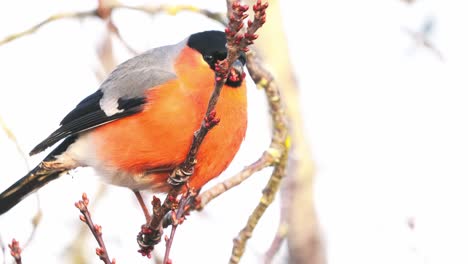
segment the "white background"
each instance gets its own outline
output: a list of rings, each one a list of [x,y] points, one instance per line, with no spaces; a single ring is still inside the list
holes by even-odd
[[[294,66],[300,86],[305,123],[317,167],[315,191],[316,204],[326,242],[329,263],[468,263],[467,177],[468,173],[467,74],[468,63],[467,6],[463,1],[419,0],[412,6],[396,0],[377,1],[284,1],[282,8]],[[57,127],[60,119],[85,96],[97,89],[99,83],[93,73],[100,68],[95,49],[102,39],[103,25],[95,19],[55,21],[34,34],[0,47],[0,114],[17,137],[22,148],[28,151]],[[215,201],[201,213],[195,213],[178,229],[171,256],[175,263],[225,263],[230,255],[232,239],[242,227],[259,198],[269,174],[263,172]],[[24,263],[70,263],[69,248],[81,225],[78,210],[72,205],[87,191],[92,203],[99,181],[91,169],[80,169],[44,187],[39,193],[44,216],[33,242],[23,253]],[[95,222],[101,224],[110,255],[120,263],[152,263],[138,255],[135,237],[143,218],[131,192],[123,188],[109,187],[104,198],[92,209]],[[153,18],[137,13],[123,11],[115,14],[115,21],[130,44],[138,51],[175,42],[193,32],[220,27],[198,15],[183,13],[176,17],[162,16]],[[22,30],[57,12],[93,9],[96,1],[23,1],[0,3],[0,37]],[[240,153],[223,177],[227,177],[258,157],[269,142],[269,125],[263,93],[252,86],[249,92],[249,129]],[[31,217],[35,211],[35,198],[32,196],[0,218],[0,233],[5,244],[13,238],[25,241],[31,229]],[[247,248],[243,263],[258,263],[271,241],[277,226],[279,209],[276,202],[260,222]],[[0,131],[0,189],[4,189],[27,172],[12,142]],[[419,45],[406,31],[421,31],[427,21],[433,21],[433,26],[427,37],[443,55],[442,61],[434,52]],[[224,1],[199,1],[201,6],[217,11],[224,11]],[[86,247],[91,263],[101,263],[94,255],[95,242],[90,239]],[[116,50],[120,61],[129,57],[121,47]],[[34,166],[45,153],[29,159]],[[414,222],[414,229],[409,228],[408,222]],[[285,263],[281,256],[276,263]]]

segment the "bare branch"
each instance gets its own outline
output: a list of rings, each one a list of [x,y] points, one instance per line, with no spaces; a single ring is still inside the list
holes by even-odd
[[[276,254],[279,250],[286,237],[288,228],[288,224],[282,219],[280,219],[280,224],[278,225],[278,229],[274,238],[269,248],[265,254],[265,257],[264,264],[271,264]]]
[[[77,12],[62,13],[56,14],[51,16],[37,24],[26,30],[16,33],[12,34],[8,36],[3,39],[0,39],[0,45],[3,45],[17,39],[31,34],[36,32],[39,29],[45,25],[54,21],[70,18],[82,18],[91,16],[95,16],[95,10],[91,11]]]
[[[111,261],[109,258],[104,241],[102,237],[102,227],[99,225],[93,223],[90,213],[87,207],[89,203],[89,199],[87,197],[86,193],[83,192],[82,199],[75,203],[75,207],[79,209],[82,215],[80,215],[80,220],[87,224],[92,233],[97,241],[99,246],[96,250],[96,253],[102,261],[106,264],[115,264],[115,258]]]
[[[8,245],[9,249],[10,247],[10,252],[11,256],[15,259],[15,263],[17,264],[21,264],[22,263],[21,254],[22,251],[19,245],[19,242],[15,239],[13,239],[11,244]]]
[[[178,206],[177,198],[182,188],[193,173],[196,162],[196,155],[201,144],[209,130],[218,124],[220,120],[216,116],[215,107],[222,89],[228,77],[231,66],[239,56],[240,52],[247,49],[247,46],[251,44],[256,37],[255,32],[265,21],[264,16],[264,10],[267,6],[260,3],[260,7],[254,6],[254,10],[258,8],[258,12],[263,12],[263,16],[256,17],[254,22],[250,23],[246,34],[239,33],[243,27],[243,21],[248,15],[244,13],[248,10],[248,6],[240,5],[238,1],[232,4],[232,13],[228,14],[230,23],[226,29],[227,47],[227,54],[226,59],[217,62],[215,66],[215,82],[214,89],[210,98],[204,118],[200,127],[194,134],[191,146],[184,162],[175,168],[168,178],[168,183],[171,187],[163,204],[157,198],[153,200],[153,215],[149,225],[144,225],[138,236],[137,240],[140,246],[139,252],[148,257],[155,244],[159,243],[162,235],[162,222],[167,213]]]
[[[262,156],[258,160],[246,167],[238,173],[222,182],[217,184],[199,195],[199,204],[196,210],[202,210],[207,204],[220,195],[243,182],[255,173],[263,169],[272,165],[274,161],[272,157],[268,152],[264,152]]]
[[[278,86],[273,80],[270,73],[255,59],[253,53],[247,54],[247,67],[252,78],[258,86],[262,87],[266,92],[273,123],[273,136],[269,151],[274,158],[274,169],[269,181],[264,189],[259,203],[249,218],[246,225],[234,240],[234,244],[231,257],[229,263],[238,263],[244,252],[246,243],[251,236],[259,220],[265,211],[272,202],[279,188],[280,183],[285,173],[285,169],[287,162],[288,150],[290,145],[287,126],[287,120],[284,109],[282,104]]]
[[[225,14],[213,12],[190,5],[173,5],[151,6],[130,6],[117,3],[115,4],[104,6],[100,4],[96,9],[87,11],[58,13],[51,16],[23,31],[11,34],[0,40],[0,46],[20,38],[34,33],[44,26],[52,22],[65,19],[79,19],[87,17],[99,17],[103,19],[106,19],[111,16],[112,12],[117,9],[126,9],[138,11],[153,15],[161,13],[166,13],[171,15],[175,15],[183,11],[199,13],[220,22],[220,23],[225,24]],[[129,50],[133,50],[121,37],[118,31],[113,31],[116,35]]]
[[[177,227],[185,221],[185,217],[188,216],[189,212],[195,207],[196,199],[198,192],[193,189],[189,189],[188,191],[183,194],[180,200],[178,205],[177,212],[172,211],[170,222],[171,220],[172,226],[171,233],[169,238],[166,237],[166,248],[165,255],[163,260],[163,264],[169,264],[173,262],[169,258],[170,251]]]
[[[13,132],[7,125],[4,121],[0,115],[0,126],[4,132],[5,132],[8,137],[15,145],[16,149],[18,153],[21,157],[24,163],[26,171],[30,171],[30,167],[27,154],[26,153],[22,148],[19,143],[14,133]],[[42,210],[41,210],[39,194],[35,193],[37,207],[37,211],[32,219],[32,229],[27,240],[26,241],[23,246],[23,248],[26,248],[32,240],[33,239],[36,232],[38,226],[42,218]]]

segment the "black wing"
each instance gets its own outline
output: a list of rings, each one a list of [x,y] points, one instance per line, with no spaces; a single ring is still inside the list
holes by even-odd
[[[123,111],[110,116],[109,116],[102,110],[99,103],[103,96],[103,92],[99,90],[87,97],[78,104],[75,109],[70,112],[60,123],[61,126],[43,141],[31,150],[30,155],[33,155],[38,153],[53,145],[62,139],[67,137],[113,121],[121,118],[135,114],[143,110],[143,106],[146,100],[142,97],[127,99],[120,98],[118,101],[118,109]]]

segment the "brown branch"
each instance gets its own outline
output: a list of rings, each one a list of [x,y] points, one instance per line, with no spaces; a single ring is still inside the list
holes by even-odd
[[[285,239],[287,234],[288,224],[282,219],[280,219],[280,223],[277,230],[276,234],[268,250],[266,251],[265,256],[264,264],[271,264],[276,254],[280,249],[281,246]]]
[[[260,1],[253,7],[256,13],[255,20],[248,23],[247,33],[243,34],[239,33],[244,26],[243,21],[247,16],[248,6],[241,5],[237,1],[232,3],[232,8],[228,15],[229,19],[229,23],[226,29],[227,49],[227,55],[225,59],[215,64],[215,84],[200,128],[194,133],[192,143],[186,158],[183,163],[177,166],[169,176],[167,181],[171,187],[163,204],[157,198],[153,200],[153,215],[149,225],[144,225],[137,238],[140,248],[139,252],[143,255],[148,257],[155,244],[159,243],[162,235],[163,221],[164,217],[178,206],[177,198],[182,188],[193,173],[196,162],[196,157],[199,148],[209,130],[218,124],[220,120],[216,116],[215,107],[222,89],[228,77],[231,66],[239,56],[241,51],[247,50],[247,46],[253,43],[253,40],[257,38],[255,31],[265,23],[265,11],[267,4],[262,5]]]
[[[285,174],[285,168],[287,163],[288,149],[290,144],[289,141],[286,117],[279,92],[279,88],[268,71],[261,65],[251,52],[247,56],[247,67],[252,78],[257,85],[264,89],[267,96],[273,124],[273,136],[269,151],[274,156],[274,169],[269,181],[263,191],[263,195],[259,203],[249,218],[247,224],[240,232],[234,241],[230,263],[238,263],[244,252],[246,243],[251,236],[259,220],[265,211],[272,202],[279,188],[281,180]]]
[[[210,202],[217,197],[225,192],[238,185],[244,181],[255,173],[263,169],[272,165],[274,160],[269,152],[264,152],[262,156],[258,160],[244,168],[243,170],[231,177],[222,182],[217,184],[209,189],[200,194],[198,199],[199,203],[196,209],[201,210]]]
[[[108,255],[104,241],[102,237],[102,228],[100,225],[94,224],[92,220],[91,215],[87,207],[89,203],[89,199],[87,197],[86,193],[83,193],[82,199],[75,203],[75,207],[79,209],[82,215],[80,215],[80,220],[87,224],[87,225],[91,231],[95,238],[98,243],[99,247],[96,249],[96,253],[102,261],[106,264],[116,264],[115,258],[111,261]]]
[[[258,222],[270,204],[272,203],[281,183],[281,180],[285,174],[285,169],[287,162],[287,150],[285,150],[278,164],[277,163],[269,181],[263,191],[262,197],[259,203],[250,216],[244,228],[240,231],[238,235],[234,240],[234,245],[232,251],[231,257],[229,263],[239,263],[240,259],[244,252],[247,241],[251,236]]]
[[[198,13],[216,21],[220,22],[222,24],[226,24],[226,13],[213,12],[209,10],[200,8],[192,5],[171,5],[149,6],[131,6],[118,4],[111,7],[114,8],[118,8],[138,11],[148,13],[146,14],[154,15],[160,13],[165,13],[171,15],[176,15],[181,12],[185,11],[186,12],[191,12]]]
[[[12,34],[2,39],[0,39],[0,45],[3,45],[20,38],[34,33],[39,29],[45,25],[50,23],[54,21],[70,18],[82,18],[96,15],[96,9],[91,11],[77,12],[61,13],[53,15],[44,20],[28,29],[25,30],[17,33]]]
[[[13,239],[11,244],[8,245],[9,249],[10,247],[10,252],[11,256],[15,259],[15,263],[17,264],[21,264],[22,263],[21,254],[22,251],[19,245],[19,242],[15,239]]]
[[[170,251],[174,238],[176,230],[179,224],[182,224],[185,220],[185,218],[189,213],[195,206],[196,202],[196,198],[199,192],[193,189],[189,189],[188,191],[184,193],[180,200],[178,205],[177,212],[172,211],[171,218],[172,227],[170,237],[166,239],[166,249],[163,261],[163,264],[169,264],[173,262],[169,258]]]
[[[281,5],[279,0],[270,0],[269,17],[268,23],[262,29],[262,38],[255,43],[258,53],[262,58],[263,64],[268,66],[273,75],[280,91],[285,108],[285,112],[288,119],[288,128],[292,142],[290,152],[286,176],[280,190],[281,207],[280,212],[280,225],[287,223],[286,232],[288,255],[288,263],[322,264],[326,262],[323,246],[323,240],[319,231],[319,225],[315,211],[313,196],[315,168],[311,151],[303,123],[300,102],[300,92],[289,56],[287,39],[281,17]],[[271,39],[275,39],[274,45],[271,44]],[[284,229],[280,226],[279,225],[278,230]]]
[[[171,15],[175,15],[183,11],[193,12],[201,14],[220,22],[220,23],[225,24],[225,14],[213,12],[190,5],[173,5],[151,6],[130,6],[117,3],[103,6],[101,1],[97,8],[89,11],[59,13],[52,15],[40,22],[23,31],[9,35],[0,40],[0,46],[34,33],[44,26],[52,22],[65,19],[79,19],[87,17],[97,17],[105,19],[111,16],[112,12],[117,9],[126,9],[138,11],[153,15],[161,13],[166,13]],[[134,50],[124,41],[121,42],[130,50]],[[117,30],[116,35],[121,41],[122,39],[119,32]]]
[[[86,239],[89,234],[87,225],[81,225],[75,237],[71,240],[72,242],[65,248],[65,252],[69,255],[69,258],[74,260],[74,261],[79,263],[83,263],[88,262],[84,258],[85,253],[88,249],[84,243]],[[105,195],[108,190],[106,184],[99,184],[98,190],[94,194],[93,203],[89,206],[87,206],[88,210],[92,211],[102,199]]]

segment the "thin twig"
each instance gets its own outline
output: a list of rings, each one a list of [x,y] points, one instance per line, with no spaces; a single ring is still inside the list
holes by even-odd
[[[82,18],[91,16],[95,16],[95,10],[91,10],[93,11],[75,12],[61,13],[53,15],[44,20],[28,29],[25,30],[17,33],[12,34],[2,39],[0,39],[0,45],[3,45],[8,43],[12,41],[28,35],[32,34],[45,25],[54,21],[70,18]]]
[[[19,242],[15,239],[13,239],[11,244],[8,245],[9,249],[10,247],[10,252],[11,256],[15,259],[15,263],[17,264],[21,264],[22,263],[21,254],[22,250],[20,246],[19,247]]]
[[[70,244],[66,246],[65,250],[72,260],[73,258],[75,262],[82,263],[87,262],[84,257],[85,253],[88,249],[84,242],[89,234],[87,225],[81,225],[75,237],[72,239]],[[105,196],[108,189],[107,185],[100,183],[98,189],[94,194],[93,203],[87,207],[88,211],[92,211]]]
[[[96,250],[96,253],[102,261],[106,264],[115,264],[115,258],[111,261],[108,254],[104,241],[102,237],[102,227],[99,225],[93,223],[90,213],[87,207],[89,203],[89,199],[87,197],[86,193],[83,192],[82,199],[75,203],[75,205],[80,211],[82,215],[80,215],[80,220],[87,224],[92,233],[97,241],[99,246]]]
[[[287,234],[288,225],[284,220],[280,219],[280,224],[278,225],[278,229],[274,238],[268,250],[266,251],[265,256],[264,264],[271,264],[276,254],[279,250],[285,239]]]
[[[234,245],[232,251],[231,257],[229,263],[239,263],[240,259],[244,252],[247,240],[251,237],[254,230],[258,222],[270,204],[272,203],[281,183],[281,180],[285,173],[285,169],[287,162],[287,150],[285,150],[280,160],[280,162],[276,165],[271,177],[265,188],[264,188],[262,197],[259,203],[250,216],[244,228],[240,231],[238,235],[234,240]]]
[[[7,125],[4,121],[2,117],[0,115],[0,126],[7,136],[15,145],[16,149],[18,153],[21,157],[24,163],[25,167],[28,171],[30,170],[30,166],[28,161],[28,157],[26,154],[26,153],[21,147],[16,137],[12,131]]]
[[[23,160],[26,171],[30,171],[31,167],[29,163],[28,157],[23,149],[20,145],[15,135],[11,129],[7,125],[4,121],[0,115],[0,126],[7,136],[15,145],[17,151]],[[27,240],[23,245],[23,249],[27,247],[34,237],[39,224],[42,218],[42,213],[39,194],[36,192],[34,195],[36,199],[37,210],[32,220],[32,229]]]
[[[244,252],[246,243],[251,236],[259,220],[265,211],[272,202],[278,190],[282,178],[285,174],[285,169],[287,162],[288,150],[290,145],[287,126],[287,120],[277,84],[274,81],[271,75],[257,60],[252,53],[247,53],[247,68],[252,78],[257,85],[263,88],[267,96],[268,101],[273,123],[273,135],[272,142],[269,149],[270,153],[274,153],[275,161],[274,165],[275,167],[269,181],[263,191],[262,197],[259,203],[249,218],[247,224],[240,232],[234,241],[230,263],[238,263]]]
[[[171,15],[175,15],[183,11],[199,13],[217,21],[223,24],[225,23],[225,15],[221,13],[212,12],[208,10],[202,9],[195,6],[187,5],[173,5],[151,6],[130,6],[117,3],[105,7],[109,13],[103,13],[101,9],[97,8],[89,11],[59,13],[52,15],[40,22],[23,31],[9,35],[0,40],[0,46],[23,37],[34,33],[44,26],[52,22],[64,19],[79,19],[89,17],[103,17],[108,15],[110,16],[115,9],[125,9],[138,11],[153,15],[161,13],[166,13]],[[123,41],[123,44],[130,50],[134,50]],[[114,32],[119,39],[123,40],[118,32]]]
[[[181,12],[185,11],[186,12],[191,12],[198,13],[216,21],[220,22],[222,24],[226,24],[226,13],[213,12],[209,10],[200,8],[192,5],[171,5],[149,6],[131,6],[127,5],[118,4],[110,7],[114,9],[120,8],[121,9],[126,9],[144,12],[148,14],[153,15],[160,13],[165,13],[171,15],[176,15]]]
[[[192,143],[184,162],[175,168],[168,178],[168,183],[171,187],[163,204],[157,199],[153,199],[153,215],[149,225],[143,226],[141,231],[138,235],[137,240],[140,246],[139,252],[145,256],[149,255],[155,244],[159,243],[162,235],[162,225],[163,219],[169,212],[177,207],[177,198],[182,188],[193,173],[199,147],[210,129],[217,125],[220,120],[216,116],[215,107],[222,89],[228,77],[231,66],[239,56],[240,52],[247,50],[247,46],[251,44],[257,37],[254,33],[265,21],[264,12],[255,18],[254,22],[250,22],[246,34],[238,34],[243,27],[243,21],[248,15],[244,13],[248,10],[248,6],[240,5],[238,1],[232,4],[232,13],[229,14],[229,23],[226,29],[227,46],[227,55],[225,59],[215,64],[215,84],[200,128],[194,133]]]
[[[171,248],[175,235],[177,227],[185,221],[185,217],[188,216],[189,212],[195,207],[196,199],[198,192],[193,189],[188,189],[182,196],[180,200],[178,205],[177,212],[172,211],[171,218],[172,227],[170,237],[166,239],[166,248],[164,257],[163,264],[169,264],[173,262],[169,258]]]
[[[258,160],[244,168],[244,169],[233,176],[220,183],[219,183],[207,190],[200,194],[198,199],[199,203],[196,209],[201,210],[210,202],[217,197],[225,192],[238,185],[244,181],[255,173],[263,169],[272,165],[274,160],[269,152],[264,152],[262,156]]]

